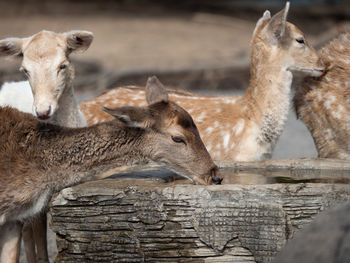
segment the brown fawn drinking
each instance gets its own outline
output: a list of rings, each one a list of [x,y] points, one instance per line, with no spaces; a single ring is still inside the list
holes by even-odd
[[[0,155],[0,239],[1,263],[16,262],[18,258],[22,224],[39,214],[41,210],[45,208],[53,193],[69,186],[93,179],[99,174],[119,166],[151,162],[162,164],[179,174],[196,182],[203,184],[220,183],[222,179],[217,177],[217,168],[200,138],[199,133],[190,115],[182,108],[168,99],[167,91],[159,84],[157,78],[149,78],[146,88],[146,99],[149,106],[141,107],[124,107],[104,110],[116,119],[85,128],[67,128],[39,122],[31,115],[8,107],[0,108]]]

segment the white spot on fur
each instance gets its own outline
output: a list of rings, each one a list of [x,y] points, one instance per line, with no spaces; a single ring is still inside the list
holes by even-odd
[[[200,121],[204,120],[202,119],[206,117],[206,113],[204,112],[205,111],[201,112],[201,114],[196,118]]]
[[[205,131],[206,133],[206,134],[210,135],[214,129],[213,127],[207,127]]]
[[[216,111],[216,113],[221,113],[221,109],[219,108],[217,108]]]
[[[234,98],[225,98],[221,100],[223,101],[221,102],[229,104],[229,103],[233,103],[237,100]]]
[[[331,102],[332,104],[335,100],[335,97],[332,95],[330,95],[326,101],[325,100],[324,105],[326,109],[330,109],[331,107]]]
[[[338,105],[337,110],[333,112],[332,111],[332,116],[333,114],[334,118],[339,119],[341,119],[343,116],[342,112],[344,111],[344,107],[342,105]]]
[[[229,141],[230,137],[230,133],[226,133],[223,139],[223,147],[226,148],[227,148]]]
[[[220,158],[221,154],[221,152],[219,151],[217,151],[212,154],[215,156],[214,159],[219,158]]]
[[[243,131],[245,123],[244,119],[239,119],[239,120],[235,126],[233,126],[232,131],[233,133],[234,131],[235,136],[237,136]]]
[[[218,121],[214,121],[214,123],[213,123],[215,128],[218,128],[219,126],[219,122]]]
[[[333,111],[335,112],[332,112],[333,117],[336,119],[341,119],[342,116],[341,115],[338,111]]]
[[[201,97],[188,95],[172,94],[171,93],[171,97],[175,97],[187,99],[192,100],[215,100],[213,101],[221,99],[220,97]]]

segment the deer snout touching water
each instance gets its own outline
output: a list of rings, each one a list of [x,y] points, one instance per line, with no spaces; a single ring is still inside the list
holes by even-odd
[[[0,177],[0,227],[1,263],[14,262],[18,259],[18,251],[22,225],[33,217],[39,214],[41,210],[45,208],[53,193],[69,186],[93,179],[96,175],[113,168],[124,165],[132,165],[145,162],[156,162],[164,165],[168,168],[198,183],[204,184],[221,183],[220,179],[215,165],[201,140],[197,129],[190,115],[174,102],[168,100],[167,92],[159,83],[155,77],[149,79],[146,90],[147,101],[149,105],[145,107],[125,107],[105,110],[114,116],[115,120],[84,128],[65,128],[45,123],[38,122],[33,116],[8,107],[0,108]]]

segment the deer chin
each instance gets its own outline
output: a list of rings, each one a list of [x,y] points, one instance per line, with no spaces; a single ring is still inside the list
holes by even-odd
[[[311,69],[313,70],[309,73],[311,73],[310,75],[313,77],[319,77],[323,75],[324,73],[324,69],[325,71],[324,67],[323,69],[318,68],[320,69]]]
[[[214,184],[216,185],[220,185],[223,179],[222,177],[214,172],[209,173],[211,174],[198,175],[194,175],[190,178],[189,179],[195,184],[206,185],[210,185]]]
[[[307,68],[297,67],[293,67],[289,69],[291,70],[289,71],[295,71],[305,73],[307,75],[314,77],[319,77],[324,73],[325,69],[326,68]]]
[[[210,185],[214,183],[215,184],[220,184],[218,183],[217,182],[217,178],[213,179],[211,174],[203,175],[196,174],[194,173],[189,174],[187,170],[186,174],[170,167],[165,164],[162,165],[162,166],[171,171],[191,181],[193,184],[198,185]],[[218,179],[220,182],[221,184],[222,179]]]

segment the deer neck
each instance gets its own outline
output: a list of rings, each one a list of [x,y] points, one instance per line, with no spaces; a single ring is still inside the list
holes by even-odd
[[[147,151],[146,131],[141,129],[125,127],[116,121],[111,121],[100,125],[87,128],[73,129],[63,129],[57,132],[58,127],[48,125],[43,127],[42,130],[40,145],[41,149],[38,157],[44,165],[44,174],[47,174],[47,182],[57,191],[65,187],[93,179],[95,176],[117,167],[125,165],[131,166],[138,164],[150,162],[150,155]]]
[[[293,77],[291,72],[284,66],[282,60],[271,61],[271,56],[261,56],[261,61],[256,60],[252,60],[251,71],[251,78],[250,85],[244,98],[245,103],[254,117],[260,131],[259,130],[257,141],[261,144],[271,145],[272,149],[282,131],[289,111],[291,87]]]
[[[80,109],[79,105],[74,95],[74,89],[72,83],[67,83],[67,84],[60,98],[58,103],[59,107],[54,115],[50,121],[50,123],[61,126],[70,127],[83,127],[87,125],[86,120]]]

